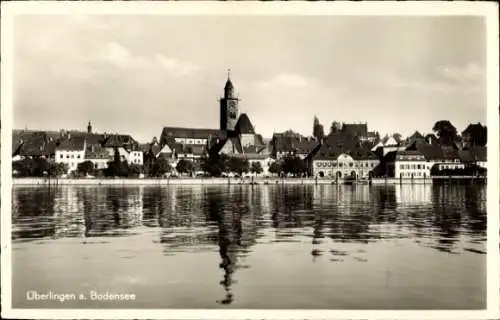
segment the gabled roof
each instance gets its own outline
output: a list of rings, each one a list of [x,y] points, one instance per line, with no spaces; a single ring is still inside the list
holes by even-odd
[[[398,145],[398,143],[394,137],[392,136],[390,136],[389,139],[388,139],[384,142],[384,146],[394,146]]]
[[[255,134],[254,128],[251,122],[246,113],[242,113],[239,118],[237,122],[235,127],[235,131],[240,134]]]
[[[104,146],[109,148],[113,147],[123,147],[128,146],[137,148],[138,147],[138,143],[129,135],[119,134],[113,134],[106,137],[105,136]]]
[[[282,152],[286,153],[293,152],[301,154],[308,154],[320,143],[314,139],[309,139],[304,137],[298,136],[275,135],[272,140],[272,144],[274,148],[274,152],[279,153],[277,152]]]
[[[367,137],[368,135],[368,128],[366,123],[362,124],[348,124],[344,123],[341,131],[346,133],[350,133],[359,137]]]
[[[170,140],[176,137],[180,138],[199,139],[207,139],[212,136],[213,137],[217,137],[220,139],[225,138],[225,132],[221,130],[215,129],[194,128],[178,127],[164,127],[161,136],[160,140],[164,143],[170,139]]]
[[[378,149],[379,148],[384,146],[382,142],[381,141],[377,143],[371,150],[372,151],[374,151]]]
[[[250,154],[261,154],[266,148],[266,146],[247,146],[242,148],[243,153]]]
[[[84,150],[85,142],[85,137],[83,136],[78,136],[74,137],[70,137],[69,139],[65,139],[61,141],[60,145],[56,148],[56,150],[63,151],[82,151]]]
[[[19,138],[16,143],[17,149],[12,151],[17,151],[20,156],[42,156],[51,155],[50,151],[54,149],[52,143],[49,147],[49,143],[54,141],[50,141],[45,132],[42,131],[38,132],[25,132],[15,138]]]
[[[87,145],[85,153],[85,159],[104,159],[109,160],[113,159],[113,156],[105,149],[100,146],[92,145]]]
[[[266,145],[266,141],[265,143],[264,139],[261,134],[256,134],[256,143],[260,145]]]
[[[337,158],[341,154],[345,153],[350,154],[358,149],[358,143],[359,141],[356,135],[344,132],[335,132],[328,135],[316,154],[313,157],[314,160],[325,159]]]
[[[416,131],[407,139],[411,141],[419,140],[423,140],[426,138],[418,131]]]
[[[371,149],[363,148],[359,148],[361,149],[356,149],[351,151],[350,154],[354,160],[376,160],[378,159],[377,155],[370,150]]]

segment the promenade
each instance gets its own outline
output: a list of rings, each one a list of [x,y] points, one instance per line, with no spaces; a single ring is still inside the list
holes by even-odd
[[[276,177],[272,178],[206,178],[172,178],[150,179],[152,178],[140,179],[129,178],[121,179],[95,179],[97,178],[63,179],[29,178],[13,178],[13,185],[29,186],[30,185],[107,185],[113,186],[136,185],[207,185],[248,184],[344,184],[346,181],[343,179],[321,178],[281,178]],[[373,178],[371,184],[376,185],[393,184],[425,184],[453,182],[469,182],[473,183],[478,182],[486,182],[486,177],[458,176],[443,177],[437,176],[430,178],[405,178],[401,179],[395,178]],[[356,181],[355,184],[369,184],[368,180]]]

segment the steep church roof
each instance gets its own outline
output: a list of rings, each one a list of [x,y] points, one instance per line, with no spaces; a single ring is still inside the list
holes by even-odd
[[[235,131],[240,134],[255,134],[254,128],[251,122],[246,113],[242,113],[239,118],[235,127]]]
[[[359,137],[367,137],[368,135],[368,130],[367,125],[366,123],[362,124],[348,124],[344,123],[342,127],[342,132],[349,133],[355,135]]]

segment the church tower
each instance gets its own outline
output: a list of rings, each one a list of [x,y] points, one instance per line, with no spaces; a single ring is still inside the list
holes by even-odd
[[[90,121],[89,120],[87,127],[87,132],[88,134],[92,133],[92,126]]]
[[[227,132],[228,136],[234,135],[235,131],[236,124],[238,119],[238,112],[239,114],[238,105],[239,100],[234,94],[234,87],[231,81],[230,76],[230,69],[228,72],[228,78],[225,85],[224,90],[224,96],[220,100],[220,130]]]

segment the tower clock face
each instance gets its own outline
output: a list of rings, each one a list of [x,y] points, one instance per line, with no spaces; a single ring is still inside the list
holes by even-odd
[[[236,101],[231,101],[231,100],[227,102],[228,108],[228,110],[229,118],[234,119],[238,118],[237,117],[237,106]]]

